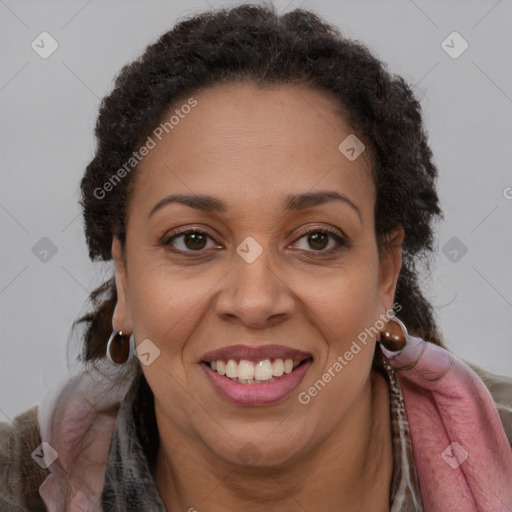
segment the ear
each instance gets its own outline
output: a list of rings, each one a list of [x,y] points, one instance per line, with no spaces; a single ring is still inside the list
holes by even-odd
[[[129,300],[128,299],[128,280],[125,254],[120,240],[114,235],[112,246],[112,254],[115,265],[115,280],[117,295],[117,302],[114,310],[113,319],[113,326],[116,331],[123,331],[127,333],[133,332],[133,326]]]
[[[381,250],[378,288],[379,306],[384,312],[392,308],[398,279],[402,263],[402,245],[405,233],[403,227],[399,226],[386,235],[386,241]]]

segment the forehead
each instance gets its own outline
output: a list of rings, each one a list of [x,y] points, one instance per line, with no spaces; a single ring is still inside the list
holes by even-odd
[[[349,160],[339,147],[346,138],[354,135],[339,105],[322,92],[305,86],[285,85],[263,88],[246,82],[219,86],[199,91],[175,103],[164,116],[161,124],[150,135],[155,145],[140,163],[136,173],[135,200],[154,204],[161,197],[174,192],[216,194],[227,203],[241,202],[248,206],[247,199],[271,201],[274,194],[281,204],[283,195],[321,189],[336,190],[359,201],[366,201],[373,207],[374,192],[371,177],[369,151],[365,151],[355,160]],[[184,105],[194,105],[191,109]]]

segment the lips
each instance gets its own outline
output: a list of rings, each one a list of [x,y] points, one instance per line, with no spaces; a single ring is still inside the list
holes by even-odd
[[[311,353],[280,345],[269,345],[254,347],[243,345],[235,345],[211,351],[204,355],[200,363],[202,369],[217,392],[229,401],[238,405],[268,405],[281,401],[293,391],[300,383],[311,366],[313,358]]]
[[[289,359],[301,361],[313,356],[311,353],[280,345],[265,345],[257,347],[253,347],[245,345],[235,345],[218,349],[207,353],[202,356],[202,361],[209,362],[219,360],[227,360],[231,359],[238,360],[247,360],[257,362],[266,359]]]

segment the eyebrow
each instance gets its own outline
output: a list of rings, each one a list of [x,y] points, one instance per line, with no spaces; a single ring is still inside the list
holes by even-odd
[[[324,190],[326,191],[310,192],[286,196],[283,205],[284,211],[297,211],[320,205],[334,200],[342,202],[350,206],[358,215],[360,220],[362,220],[361,212],[358,206],[346,196],[334,191]],[[169,204],[175,203],[182,204],[201,211],[222,213],[228,211],[227,205],[222,201],[212,196],[201,194],[171,194],[158,201],[149,213],[148,218],[152,216],[156,211]]]

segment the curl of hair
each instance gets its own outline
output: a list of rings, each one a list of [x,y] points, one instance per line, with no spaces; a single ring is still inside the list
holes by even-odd
[[[110,260],[112,239],[116,235],[124,244],[126,237],[126,210],[134,180],[136,167],[100,200],[96,194],[132,156],[167,115],[171,108],[203,89],[227,83],[248,82],[264,87],[286,84],[306,85],[324,93],[337,102],[352,127],[368,145],[372,156],[372,172],[377,194],[375,209],[375,234],[380,250],[385,242],[384,235],[399,225],[404,227],[403,265],[399,276],[395,300],[401,307],[399,314],[411,333],[442,345],[431,305],[418,286],[418,262],[428,264],[434,241],[432,223],[435,216],[442,217],[435,185],[437,174],[422,121],[420,104],[403,78],[389,73],[385,64],[372,55],[362,43],[345,37],[334,27],[324,22],[313,12],[301,9],[278,15],[273,5],[246,5],[209,11],[183,19],[149,46],[140,57],[122,68],[111,93],[102,100],[95,130],[97,141],[96,152],[81,181],[82,204],[89,255],[92,260]],[[93,301],[105,296],[94,311],[76,321],[89,323],[86,333],[84,353],[85,361],[104,357],[116,299],[114,282],[112,278],[91,294]]]

